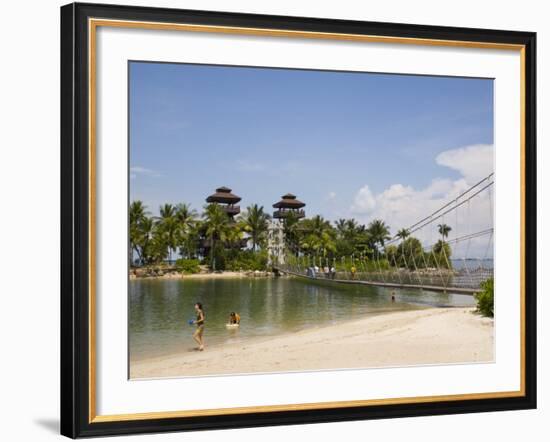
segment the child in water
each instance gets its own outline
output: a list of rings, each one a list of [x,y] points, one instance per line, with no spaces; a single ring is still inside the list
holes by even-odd
[[[234,324],[240,324],[240,316],[239,314],[235,312],[231,312],[229,318],[229,324],[233,325]]]

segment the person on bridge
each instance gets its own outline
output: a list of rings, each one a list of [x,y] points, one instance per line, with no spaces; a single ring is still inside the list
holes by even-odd
[[[352,279],[355,279],[356,273],[356,268],[353,264],[352,266],[351,269],[351,275]]]

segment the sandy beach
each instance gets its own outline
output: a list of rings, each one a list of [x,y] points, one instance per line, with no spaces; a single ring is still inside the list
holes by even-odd
[[[158,358],[130,362],[130,375],[131,379],[144,378],[290,371],[349,368],[357,368],[471,362],[491,362],[494,358],[493,320],[476,314],[473,308],[430,308],[421,310],[389,313],[371,316],[358,320],[322,327],[310,329],[266,339],[254,339],[249,342],[209,348],[207,328],[205,333],[206,349],[202,352],[195,351],[190,337],[188,347],[182,348],[181,353]]]

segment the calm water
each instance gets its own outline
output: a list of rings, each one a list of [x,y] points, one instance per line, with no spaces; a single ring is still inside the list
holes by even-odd
[[[462,259],[450,259],[452,265],[455,270],[459,270],[468,268],[469,270],[473,270],[477,269],[481,267],[487,269],[494,269],[494,261],[491,257],[490,259],[470,259],[466,260]]]
[[[206,316],[204,340],[209,347],[234,342],[243,342],[251,338],[264,337],[361,318],[366,315],[394,311],[417,309],[433,306],[465,306],[474,304],[473,296],[439,293],[414,290],[396,290],[396,302],[391,302],[391,289],[363,286],[338,286],[305,281],[295,278],[249,278],[244,279],[176,280],[132,280],[129,285],[130,299],[129,323],[130,359],[138,359],[183,351],[195,346],[191,336],[195,326],[188,325],[188,320],[195,318],[194,303],[198,301],[203,303]],[[241,326],[235,330],[225,328],[230,311],[237,311],[241,317]]]

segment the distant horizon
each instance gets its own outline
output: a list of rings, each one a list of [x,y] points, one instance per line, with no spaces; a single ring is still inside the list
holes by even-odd
[[[289,192],[305,203],[306,217],[320,215],[332,222],[342,218],[353,218],[364,225],[377,218],[386,221],[393,236],[398,229],[409,226],[494,170],[493,79],[324,71],[142,62],[130,62],[129,102],[130,166],[130,201],[141,200],[153,216],[162,204],[187,203],[200,213],[206,203],[205,199],[219,187],[226,186],[241,198],[241,212],[254,203],[272,215],[272,205]],[[476,210],[475,226],[489,222],[485,209]]]

